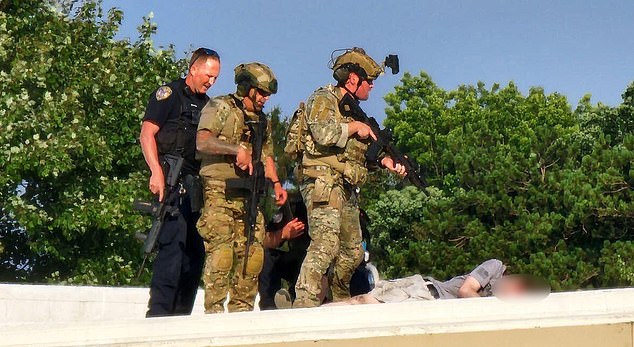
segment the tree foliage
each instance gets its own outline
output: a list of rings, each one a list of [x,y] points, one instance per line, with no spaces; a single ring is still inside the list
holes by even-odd
[[[416,76],[405,74],[400,85],[385,98],[389,105],[385,125],[393,129],[397,144],[421,164],[422,173],[433,186],[425,194],[408,188],[383,194],[376,200],[367,202],[375,241],[375,255],[386,275],[393,276],[416,272],[429,273],[441,278],[463,273],[487,258],[498,258],[510,265],[512,271],[536,274],[547,278],[555,289],[625,285],[633,285],[634,269],[628,262],[633,252],[634,205],[632,199],[634,148],[632,101],[634,85],[630,85],[624,95],[624,103],[615,109],[602,105],[592,106],[585,97],[574,112],[563,95],[547,94],[540,88],[532,88],[525,97],[512,82],[503,88],[496,84],[488,89],[481,83],[446,91],[436,86],[427,74]]]
[[[363,204],[372,220],[373,256],[386,277],[418,272],[445,278],[465,272],[487,258],[497,257],[510,265],[512,271],[536,274],[547,278],[555,289],[634,285],[633,189],[634,173],[634,83],[626,89],[621,106],[592,105],[588,96],[573,110],[564,96],[533,88],[524,96],[512,82],[506,86],[464,85],[448,92],[436,86],[427,74],[405,75],[394,91],[386,96],[388,106],[385,125],[393,129],[397,145],[421,165],[422,173],[431,186],[423,193],[384,173],[373,174],[363,192]],[[0,5],[0,152],[0,281],[56,282],[94,284],[130,284],[140,263],[139,244],[132,235],[150,222],[131,209],[133,199],[147,195],[147,171],[136,139],[147,100],[152,89],[181,75],[187,63],[175,59],[173,48],[155,50],[151,38],[156,29],[150,18],[143,19],[136,42],[115,39],[123,14],[118,9],[103,12],[96,1],[1,0]],[[270,112],[280,179],[293,182],[292,163],[283,153],[287,120],[282,118],[279,107]]]
[[[278,175],[281,182],[289,182],[293,177],[294,161],[283,151],[286,144],[286,132],[289,122],[289,117],[282,117],[282,110],[276,106],[269,113],[267,118],[270,119],[272,132],[271,134],[274,148],[274,158],[278,168]]]
[[[134,232],[145,227],[149,220],[132,210],[131,203],[135,198],[148,194],[146,186],[147,173],[137,141],[141,120],[148,97],[155,87],[179,76],[185,66],[183,61],[175,61],[173,49],[156,50],[150,38],[157,27],[146,17],[139,28],[139,39],[135,42],[114,39],[124,14],[116,8],[104,13],[97,2],[85,1],[72,14],[60,12],[60,7],[46,1],[3,1],[0,17],[0,150],[3,154],[0,158],[0,256],[2,281],[61,281],[71,283],[129,284],[140,261],[139,244],[133,237]]]

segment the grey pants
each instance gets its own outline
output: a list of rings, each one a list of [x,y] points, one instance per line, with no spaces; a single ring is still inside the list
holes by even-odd
[[[388,303],[419,300],[436,300],[430,292],[427,286],[430,282],[424,280],[421,275],[418,274],[403,278],[391,280],[382,280],[378,282],[373,290],[369,294],[381,302]]]

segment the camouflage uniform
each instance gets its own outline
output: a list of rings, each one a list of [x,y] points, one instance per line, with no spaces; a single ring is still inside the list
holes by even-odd
[[[229,292],[230,300],[228,305],[229,311],[243,311],[252,310],[257,290],[257,278],[262,268],[264,252],[261,244],[264,234],[264,220],[262,214],[258,213],[254,242],[251,246],[245,276],[242,272],[244,260],[246,238],[244,234],[246,214],[244,208],[246,197],[234,192],[226,192],[226,179],[239,177],[240,170],[235,164],[236,156],[226,155],[206,155],[198,153],[202,161],[200,174],[203,178],[205,203],[203,211],[197,225],[199,232],[204,240],[206,255],[205,267],[203,276],[205,293],[205,313],[223,312],[223,304]],[[251,149],[249,128],[245,124],[245,117],[258,121],[258,114],[244,110],[240,96],[233,94],[215,98],[209,101],[202,111],[198,130],[209,130],[223,140],[231,144],[239,144]],[[272,156],[271,131],[268,126],[261,156],[262,160],[267,156]]]
[[[333,300],[349,298],[349,283],[354,270],[362,260],[363,252],[361,244],[362,239],[357,202],[358,186],[366,180],[365,155],[369,142],[365,140],[360,141],[353,137],[349,138],[347,123],[352,121],[341,114],[338,107],[339,102],[343,96],[339,88],[330,85],[316,90],[306,103],[306,121],[309,132],[307,136],[302,163],[303,180],[300,189],[308,210],[310,235],[312,240],[301,268],[296,288],[297,297],[294,303],[294,307],[314,307],[320,304],[317,297],[321,290],[321,279],[334,260],[332,285]]]

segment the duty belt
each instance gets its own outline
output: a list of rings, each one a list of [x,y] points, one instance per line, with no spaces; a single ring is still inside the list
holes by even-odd
[[[304,166],[302,167],[303,175],[313,179],[326,173],[335,172],[337,172],[336,171],[327,166],[323,165],[312,165],[310,166]]]

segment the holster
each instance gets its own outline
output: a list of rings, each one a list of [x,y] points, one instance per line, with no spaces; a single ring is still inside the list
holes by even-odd
[[[337,197],[332,195],[333,193],[333,189],[338,185],[342,184],[342,174],[326,166],[311,166],[309,167],[304,167],[303,170],[304,175],[314,182],[313,190],[311,195],[312,205],[329,205],[336,207],[339,205]]]
[[[312,198],[313,203],[326,203],[330,202],[330,196],[334,186],[336,183],[333,176],[325,174],[315,178],[314,187]]]
[[[197,175],[185,175],[182,179],[182,183],[188,196],[190,200],[190,204],[192,212],[198,212],[202,209],[203,205],[203,189],[201,177]]]

